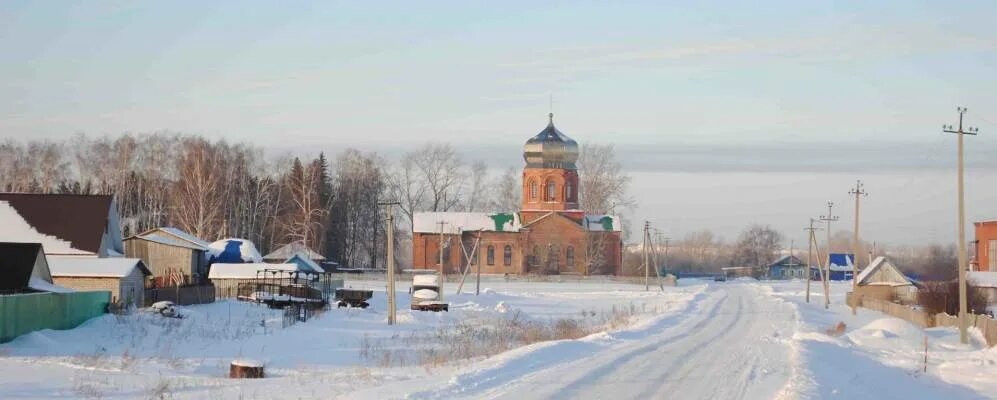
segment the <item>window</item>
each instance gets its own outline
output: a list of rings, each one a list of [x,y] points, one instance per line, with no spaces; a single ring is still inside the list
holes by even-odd
[[[560,250],[558,246],[554,245],[548,245],[548,264],[550,268],[555,269],[560,269]]]
[[[532,253],[531,260],[531,264],[535,266],[539,265],[540,259],[540,251],[539,247],[535,245],[533,248]]]
[[[511,266],[512,262],[512,249],[511,245],[506,245],[504,246],[503,257],[503,264],[506,266]]]
[[[477,265],[478,263],[478,251],[476,247],[472,246],[473,248],[469,258],[470,258],[470,264],[473,265]]]
[[[530,199],[534,201],[537,199],[538,193],[538,189],[537,182],[533,180],[532,179],[529,183],[529,187]]]
[[[988,271],[994,272],[997,271],[997,240],[988,240]]]
[[[565,185],[565,197],[566,201],[573,201],[574,197],[573,192],[573,186],[572,184],[569,180]]]
[[[494,265],[495,257],[495,255],[494,246],[490,245],[487,248],[487,256],[486,254],[487,261],[487,265],[492,266],[490,265]]]
[[[545,199],[548,201],[555,201],[556,199],[556,183],[553,181],[548,181],[546,185],[546,194],[547,198]]]
[[[574,267],[575,255],[573,246],[567,246],[565,255],[566,261],[566,265],[569,267]]]

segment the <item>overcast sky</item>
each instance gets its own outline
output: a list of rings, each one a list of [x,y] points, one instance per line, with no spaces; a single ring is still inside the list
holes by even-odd
[[[521,165],[520,145],[544,126],[551,96],[558,127],[579,141],[615,143],[628,168],[635,173],[692,173],[682,188],[647,180],[637,192],[639,203],[667,206],[652,189],[668,187],[686,203],[716,197],[696,176],[739,180],[760,189],[782,173],[871,174],[919,192],[941,189],[918,170],[946,176],[954,159],[954,138],[940,133],[941,125],[956,123],[955,106],[969,106],[967,121],[984,132],[970,141],[968,160],[981,187],[997,187],[997,37],[992,28],[996,2],[714,2],[630,2],[609,7],[601,3],[473,2],[367,2],[303,4],[291,2],[65,2],[3,1],[0,12],[0,137],[59,139],[80,131],[95,135],[172,130],[258,144],[277,152],[337,151],[349,146],[391,154],[427,140],[454,142],[470,157],[487,158],[493,166]],[[880,231],[894,241],[930,242],[952,231],[950,215],[910,223],[908,232],[943,232],[932,235]],[[975,190],[968,204],[970,216],[997,216],[997,193]],[[704,228],[740,226],[757,217],[744,212],[735,216],[694,216]],[[669,221],[697,210],[644,206],[635,218]],[[801,207],[768,217],[778,227],[795,230]],[[799,182],[757,194],[785,207],[800,205],[780,196]],[[900,210],[907,215],[921,215],[923,203]]]

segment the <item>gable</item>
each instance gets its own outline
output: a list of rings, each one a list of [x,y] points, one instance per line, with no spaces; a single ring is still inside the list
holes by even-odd
[[[562,232],[566,230],[584,231],[585,230],[580,224],[569,218],[557,212],[552,212],[539,218],[524,226],[523,229],[528,229],[532,232],[542,233],[543,232]]]
[[[884,257],[880,256],[871,264],[862,271],[857,278],[859,285],[882,285],[897,286],[910,285],[913,283],[905,276],[888,260]]]
[[[5,201],[32,227],[39,232],[71,243],[72,248],[96,254],[100,253],[102,240],[107,229],[110,216],[113,211],[113,197],[106,195],[79,195],[0,193],[0,201]],[[45,249],[50,252],[55,249]],[[112,229],[119,229],[115,225]]]
[[[29,288],[29,283],[32,278],[41,279],[51,284],[51,278],[41,245],[36,243],[6,243],[0,243],[0,290],[7,290],[14,291]]]

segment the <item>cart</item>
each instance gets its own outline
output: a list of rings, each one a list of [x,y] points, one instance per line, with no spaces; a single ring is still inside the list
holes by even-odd
[[[335,299],[337,304],[337,308],[348,307],[356,307],[365,308],[369,306],[368,300],[373,296],[373,290],[350,289],[340,288],[335,291]]]

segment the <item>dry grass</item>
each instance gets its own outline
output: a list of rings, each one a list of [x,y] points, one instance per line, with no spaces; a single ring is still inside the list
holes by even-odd
[[[359,339],[359,359],[380,367],[395,367],[419,365],[429,369],[457,361],[490,356],[522,346],[548,341],[577,339],[608,329],[617,329],[629,325],[639,310],[632,304],[628,307],[614,307],[606,312],[582,311],[580,317],[539,320],[526,318],[518,311],[508,317],[495,316],[456,322],[428,332],[409,331],[405,334],[396,334],[387,338],[374,338],[366,334]]]

